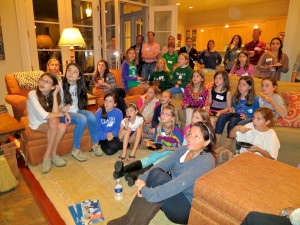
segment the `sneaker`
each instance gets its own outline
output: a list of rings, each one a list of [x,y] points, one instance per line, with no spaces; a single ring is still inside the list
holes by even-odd
[[[103,152],[101,148],[98,144],[94,144],[92,147],[92,149],[95,155],[98,156],[102,156],[103,154]]]
[[[82,162],[87,161],[87,157],[81,150],[77,149],[73,149],[71,155],[72,153],[73,158],[74,158],[79,161]]]
[[[51,169],[51,160],[50,159],[48,160],[44,160],[42,164],[42,173],[45,174],[49,173]]]
[[[54,165],[58,167],[62,167],[66,165],[66,163],[60,156],[56,155],[53,155],[51,160]]]

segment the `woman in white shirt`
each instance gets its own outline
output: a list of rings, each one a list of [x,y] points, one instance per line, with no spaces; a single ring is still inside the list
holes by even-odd
[[[46,151],[44,157],[42,168],[42,173],[46,173],[50,172],[51,168],[51,160],[56,166],[61,167],[66,165],[66,162],[56,154],[57,148],[66,131],[67,125],[71,120],[70,115],[67,113],[69,106],[59,109],[60,97],[58,93],[60,90],[56,76],[52,74],[48,73],[44,73],[41,77],[38,84],[37,90],[30,91],[28,95],[27,106],[28,115],[29,121],[29,127],[34,130],[38,130],[47,134],[48,143]],[[66,115],[66,123],[61,123],[59,118]]]

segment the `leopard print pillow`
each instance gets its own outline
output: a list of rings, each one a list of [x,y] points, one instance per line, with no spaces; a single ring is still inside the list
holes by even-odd
[[[25,89],[29,89],[31,90],[36,89],[39,80],[41,76],[44,72],[40,70],[36,71],[24,72],[17,72],[14,74],[16,79],[19,84],[20,87]]]

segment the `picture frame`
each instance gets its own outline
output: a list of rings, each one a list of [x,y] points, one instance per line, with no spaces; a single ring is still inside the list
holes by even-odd
[[[4,45],[2,32],[1,17],[0,18],[0,60],[5,60],[5,56]]]

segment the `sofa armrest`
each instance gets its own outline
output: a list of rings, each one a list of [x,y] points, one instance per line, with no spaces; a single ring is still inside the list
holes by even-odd
[[[12,106],[14,113],[15,114],[18,114],[18,116],[16,115],[15,116],[19,117],[27,115],[26,105],[27,97],[19,95],[6,95],[5,98],[6,102]],[[17,118],[18,120],[21,118]]]
[[[105,94],[105,92],[103,90],[96,87],[94,87],[92,91],[93,95],[99,98],[104,98]]]
[[[128,96],[141,95],[145,94],[145,90],[143,88],[139,87],[133,87],[135,88],[131,88],[127,91],[126,95]]]

